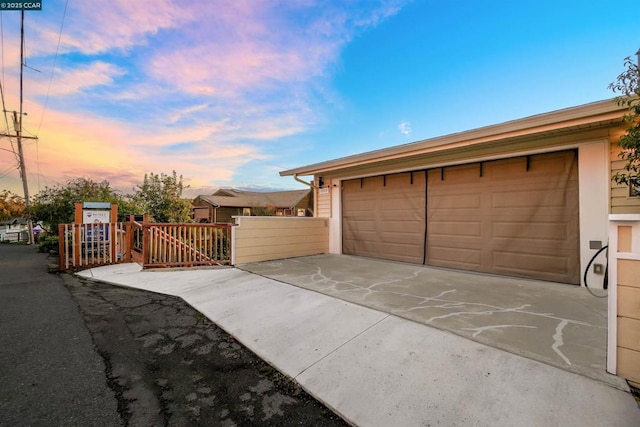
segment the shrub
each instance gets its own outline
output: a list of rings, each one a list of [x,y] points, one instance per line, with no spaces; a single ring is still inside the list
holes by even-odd
[[[43,237],[39,240],[38,245],[38,251],[40,252],[52,254],[58,254],[58,236],[51,235]]]

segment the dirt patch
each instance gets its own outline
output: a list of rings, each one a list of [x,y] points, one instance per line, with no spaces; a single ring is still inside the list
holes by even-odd
[[[118,400],[118,407],[124,425],[205,426],[283,426],[290,425],[345,426],[345,422],[302,390],[298,384],[281,374],[179,298],[114,286],[63,275],[67,287],[78,304],[99,353],[105,360],[107,379]]]

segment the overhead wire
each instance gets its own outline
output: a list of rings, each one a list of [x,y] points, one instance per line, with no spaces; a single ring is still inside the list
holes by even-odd
[[[0,174],[0,178],[2,178],[6,176],[11,172],[15,170],[15,165],[13,165],[9,167],[2,172]]]
[[[9,122],[7,116],[7,111],[4,93],[4,80],[5,82],[4,73],[5,69],[4,64],[4,26],[3,15],[0,11],[0,38],[1,52],[0,56],[1,66],[0,92],[0,96],[2,104],[2,108],[5,124],[7,131],[7,137],[10,142],[11,150],[16,158],[16,160],[19,164],[19,157],[14,146],[13,141],[9,133],[10,129]]]

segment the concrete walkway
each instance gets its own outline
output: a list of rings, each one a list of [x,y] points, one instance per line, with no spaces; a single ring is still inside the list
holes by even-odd
[[[530,426],[588,425],[635,426],[640,425],[640,409],[630,394],[605,383],[479,343],[456,335],[387,313],[233,268],[172,271],[144,271],[136,264],[121,264],[84,271],[79,275],[119,285],[179,296],[282,372],[296,379],[308,392],[355,425],[362,426],[486,425],[499,426],[525,425]]]

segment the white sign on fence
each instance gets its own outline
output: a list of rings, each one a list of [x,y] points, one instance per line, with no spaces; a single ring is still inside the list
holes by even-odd
[[[102,223],[110,223],[110,218],[111,210],[83,210],[83,224]]]

